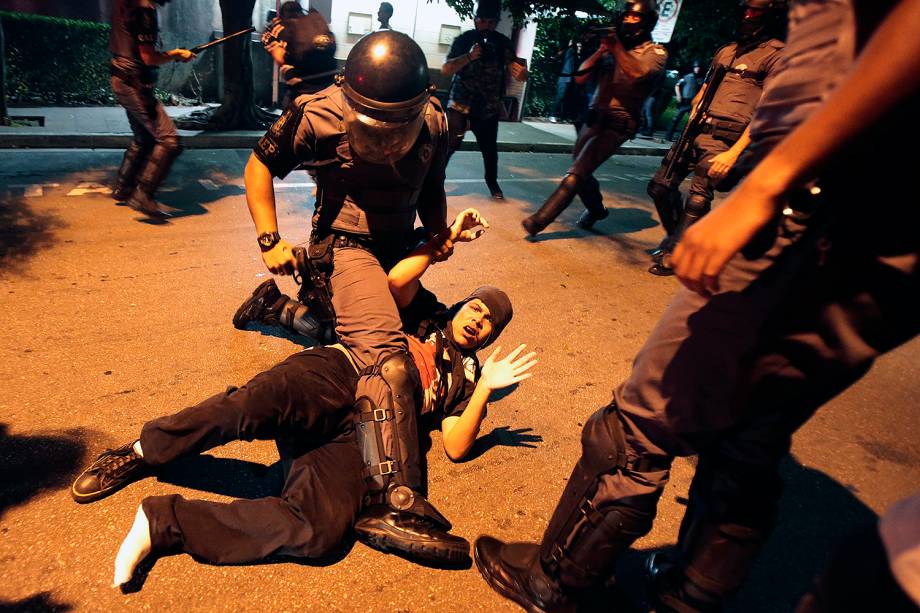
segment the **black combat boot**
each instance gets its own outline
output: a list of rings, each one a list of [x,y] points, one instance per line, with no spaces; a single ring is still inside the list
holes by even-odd
[[[666,239],[667,244],[663,243],[652,255],[653,264],[647,271],[658,276],[673,276],[674,272],[671,262],[671,257],[676,246],[688,228],[708,213],[711,207],[710,201],[692,194],[687,200],[686,206],[681,215],[674,233]]]
[[[486,184],[490,191],[491,197],[496,200],[504,200],[504,195],[502,190],[497,182],[497,179],[493,178],[486,178],[485,180]]]
[[[114,493],[125,486],[135,481],[152,474],[152,470],[134,450],[132,442],[116,449],[109,449],[104,452],[84,471],[80,474],[72,485],[71,492],[73,499],[79,503],[86,503],[98,500]]]
[[[533,543],[506,543],[489,536],[481,536],[475,541],[474,558],[478,570],[490,587],[503,597],[513,601],[530,613],[551,613],[577,610],[575,600],[562,590],[557,580],[549,576],[542,566],[540,559],[540,545]]]
[[[569,206],[578,191],[581,181],[577,175],[567,174],[553,193],[547,199],[538,211],[522,221],[522,225],[529,235],[534,236],[541,232]]]
[[[593,176],[586,180],[579,191],[579,195],[586,209],[577,220],[576,224],[583,229],[588,230],[592,229],[595,223],[608,217],[610,213],[603,204],[603,200],[599,185],[596,179]]]
[[[265,323],[269,325],[280,325],[280,315],[285,304],[289,301],[288,297],[281,293],[274,279],[268,279],[259,285],[237,310],[233,318],[233,325],[238,329],[244,329],[247,323],[254,321]]]
[[[164,219],[170,216],[154,198],[156,191],[167,176],[174,161],[182,151],[178,144],[174,147],[166,147],[157,143],[137,179],[137,185],[127,202],[130,207],[152,218]]]
[[[138,171],[145,162],[149,151],[136,141],[132,141],[125,153],[114,184],[112,190],[112,198],[119,202],[123,202],[129,198],[136,186],[136,175]]]
[[[449,533],[452,526],[431,504],[422,498],[423,503],[426,508],[421,514],[395,508],[393,504],[387,503],[376,504],[366,509],[353,528],[361,541],[381,551],[396,551],[417,559],[428,562],[455,564],[468,563],[470,546],[469,542],[463,538]],[[411,497],[415,494],[404,487],[402,493]]]

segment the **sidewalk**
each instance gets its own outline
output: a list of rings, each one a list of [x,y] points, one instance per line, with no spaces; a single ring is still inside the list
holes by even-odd
[[[125,111],[120,107],[15,107],[8,110],[12,116],[44,116],[44,127],[0,127],[0,149],[25,148],[125,149],[132,138]],[[498,145],[499,151],[515,152],[572,153],[575,137],[573,125],[526,121],[521,123],[503,122],[499,124]],[[263,131],[207,132],[180,130],[185,147],[200,149],[248,149],[253,148]],[[628,140],[618,152],[619,155],[663,155],[670,145],[647,139]],[[205,107],[166,107],[167,113],[174,118]],[[468,131],[460,150],[479,150],[474,137]]]

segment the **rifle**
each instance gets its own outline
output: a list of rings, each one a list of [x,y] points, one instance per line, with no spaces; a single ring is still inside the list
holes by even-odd
[[[255,27],[250,27],[245,29],[197,46],[188,50],[197,55],[202,51],[214,46],[219,45],[232,39],[239,36],[255,31]]]
[[[680,137],[670,149],[664,158],[665,170],[661,178],[663,183],[670,189],[675,188],[683,178],[677,170],[687,167],[693,142],[706,118],[706,114],[718,89],[728,70],[728,65],[718,65],[713,70],[705,85],[706,89],[704,95],[693,111]]]

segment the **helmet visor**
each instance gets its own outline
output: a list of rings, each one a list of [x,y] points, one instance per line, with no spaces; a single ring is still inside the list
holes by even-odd
[[[392,164],[403,158],[411,149],[417,140],[425,120],[423,109],[428,100],[426,95],[424,102],[408,109],[391,112],[370,109],[352,100],[346,94],[344,109],[344,120],[350,148],[362,160],[377,164]]]

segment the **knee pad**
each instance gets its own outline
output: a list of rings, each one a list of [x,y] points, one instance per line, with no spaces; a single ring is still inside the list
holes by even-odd
[[[711,210],[711,200],[701,195],[691,193],[688,197],[686,203],[686,213],[698,218],[703,216]]]

